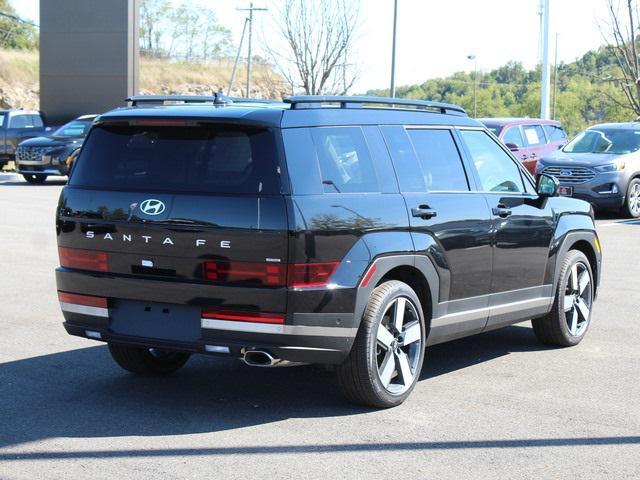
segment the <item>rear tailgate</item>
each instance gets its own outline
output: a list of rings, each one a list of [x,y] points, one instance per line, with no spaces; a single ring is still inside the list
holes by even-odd
[[[287,217],[280,166],[274,130],[218,126],[177,127],[173,126],[120,125],[95,127],[88,137],[69,183],[61,195],[58,214],[58,239],[62,264],[74,270],[92,271],[83,281],[82,293],[130,299],[254,311],[284,312],[286,307]],[[96,251],[103,256],[95,262]]]

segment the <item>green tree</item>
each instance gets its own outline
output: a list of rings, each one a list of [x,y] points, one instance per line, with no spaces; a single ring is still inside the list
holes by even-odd
[[[35,49],[38,45],[38,31],[35,25],[19,18],[8,0],[0,0],[0,48],[11,49]]]

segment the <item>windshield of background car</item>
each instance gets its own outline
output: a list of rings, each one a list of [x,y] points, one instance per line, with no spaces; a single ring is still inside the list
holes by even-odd
[[[86,135],[91,125],[92,121],[73,121],[64,125],[57,130],[53,135],[59,137],[65,137],[84,138]]]
[[[596,153],[619,154],[627,154],[640,150],[640,131],[628,129],[590,129],[581,133],[568,144],[564,147],[563,151],[567,153]]]
[[[151,191],[244,194],[262,195],[279,194],[281,189],[279,158],[274,132],[268,129],[227,126],[117,126],[103,125],[94,128],[88,136],[79,157],[69,184],[73,186],[113,189],[127,189]]]
[[[4,126],[5,116],[4,114],[0,114],[0,127],[3,127]]]

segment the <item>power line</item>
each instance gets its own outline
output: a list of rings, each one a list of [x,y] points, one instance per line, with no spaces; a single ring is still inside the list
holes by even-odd
[[[33,27],[40,28],[40,26],[34,23],[27,20],[25,20],[17,16],[3,12],[0,12],[0,17],[4,17],[18,22],[21,23],[33,26]]]

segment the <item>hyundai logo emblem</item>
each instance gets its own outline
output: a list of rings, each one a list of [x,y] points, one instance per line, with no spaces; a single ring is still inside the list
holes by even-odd
[[[153,216],[161,214],[165,211],[165,205],[162,201],[155,199],[147,199],[142,202],[141,203],[139,208],[144,214]]]
[[[572,170],[571,170],[564,169],[560,171],[560,174],[564,176],[571,176],[573,174]]]

